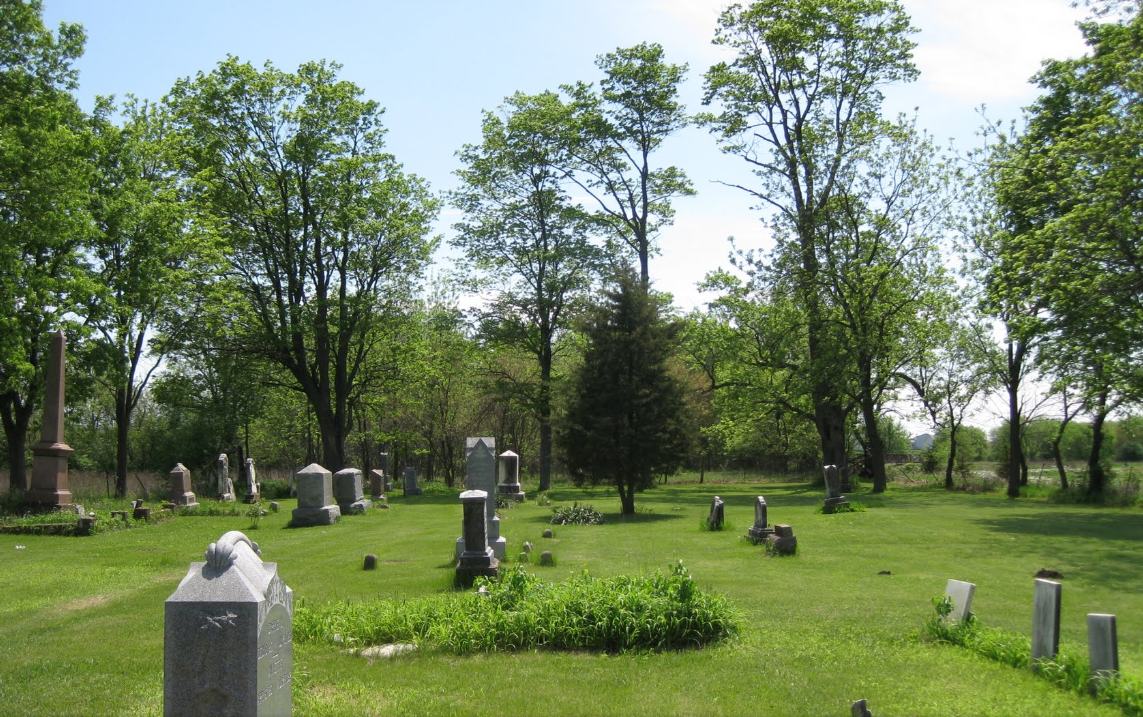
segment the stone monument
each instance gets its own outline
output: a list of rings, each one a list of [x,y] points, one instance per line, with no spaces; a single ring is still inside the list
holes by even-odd
[[[422,495],[422,490],[417,483],[416,469],[412,466],[408,466],[404,469],[403,480],[403,492],[405,496]]]
[[[235,500],[233,481],[229,478],[229,465],[227,453],[220,453],[216,461],[215,468],[218,496],[219,500],[226,502],[231,502]]]
[[[797,540],[791,526],[786,524],[776,524],[774,527],[774,533],[766,537],[765,541],[768,551],[777,555],[792,555],[796,553],[797,545]]]
[[[1093,676],[1110,676],[1119,672],[1118,648],[1117,637],[1116,616],[1112,614],[1089,613],[1086,617],[1088,633],[1089,659],[1090,671]]]
[[[392,477],[392,472],[389,465],[389,454],[386,450],[379,453],[379,469],[383,478],[381,492],[387,493],[393,490]]]
[[[825,481],[826,497],[823,506],[823,513],[830,514],[837,512],[841,506],[847,506],[848,502],[845,496],[841,494],[839,473],[837,466],[831,464],[823,467],[823,472]]]
[[[519,455],[509,450],[500,454],[498,459],[499,479],[497,494],[519,502],[525,501],[525,494],[519,481]]]
[[[262,563],[258,547],[239,531],[230,531],[208,546],[204,562],[195,562],[164,606],[164,714],[168,717],[211,715],[290,715],[292,707],[292,591],[278,576],[276,563]]]
[[[503,559],[506,553],[506,538],[500,535],[500,520],[496,515],[496,497],[497,493],[495,439],[490,437],[469,437],[466,441],[466,468],[465,487],[469,490],[476,490],[484,492],[486,497],[486,528],[488,544],[498,559]],[[458,538],[457,549],[458,556],[461,549],[462,541]]]
[[[66,338],[61,330],[53,334],[47,367],[45,371],[45,394],[41,440],[32,447],[33,463],[30,488],[26,496],[27,503],[46,506],[63,506],[72,504],[72,495],[68,486],[68,458],[74,451],[64,440],[65,364]]]
[[[298,507],[292,511],[290,526],[297,527],[320,525],[329,525],[339,520],[341,514],[340,509],[334,499],[332,484],[332,473],[315,463],[304,468],[296,474],[295,478],[298,500]]]
[[[247,458],[245,462],[248,485],[248,491],[244,501],[247,503],[257,503],[260,499],[260,491],[256,476],[255,463],[253,458]]]
[[[953,579],[948,579],[945,595],[952,601],[952,609],[948,617],[949,621],[960,622],[966,622],[971,614],[971,606],[975,591],[975,584]]]
[[[364,497],[362,475],[361,470],[356,468],[344,468],[333,475],[333,485],[334,495],[342,515],[364,513],[371,506],[372,502]]]
[[[385,499],[385,487],[386,479],[383,469],[372,469],[370,472],[370,492],[372,500],[377,501]]]
[[[1044,579],[1036,579],[1034,592],[1033,623],[1031,646],[1031,658],[1034,664],[1037,659],[1051,659],[1056,657],[1058,651],[1061,597],[1062,584],[1058,582]]]
[[[488,545],[488,536],[486,530],[486,505],[488,496],[484,490],[466,490],[459,495],[463,506],[462,547],[456,566],[456,578],[458,583],[469,587],[477,576],[495,577],[498,573],[499,562],[492,549]]]
[[[195,495],[192,491],[191,472],[179,462],[169,473],[170,500],[177,507],[193,508],[199,506]]]
[[[725,504],[722,498],[717,495],[713,497],[710,510],[707,521],[707,527],[713,531],[719,530],[723,529]]]
[[[755,509],[754,522],[752,526],[748,531],[747,537],[756,545],[764,541],[766,537],[774,533],[774,529],[768,526],[767,505],[764,496],[757,496],[755,502]]]

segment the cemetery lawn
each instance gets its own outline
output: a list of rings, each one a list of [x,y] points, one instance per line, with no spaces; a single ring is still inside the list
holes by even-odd
[[[928,488],[890,488],[888,495],[850,494],[867,510],[830,516],[819,514],[821,489],[745,478],[726,483],[670,483],[637,496],[638,515],[623,521],[614,491],[556,487],[552,506],[591,503],[605,515],[603,526],[554,526],[554,539],[540,537],[553,510],[530,501],[501,512],[510,565],[526,539],[556,555],[556,567],[528,567],[543,579],[556,582],[587,569],[594,575],[647,574],[682,560],[702,589],[725,595],[739,612],[739,636],[696,651],[618,654],[531,652],[460,657],[427,650],[371,664],[330,645],[294,643],[294,703],[297,715],[485,714],[522,715],[810,715],[847,714],[854,699],[867,698],[874,715],[1113,715],[1122,713],[961,649],[920,639],[921,627],[949,577],[977,583],[974,611],[985,625],[1026,633],[1030,630],[1033,575],[1041,567],[1063,572],[1062,645],[1086,657],[1085,613],[1108,612],[1119,615],[1120,666],[1127,675],[1143,678],[1143,511],[954,493]],[[152,526],[79,538],[0,534],[0,715],[148,714],[162,714],[163,603],[208,544],[230,529],[245,530],[303,604],[382,597],[408,601],[451,589],[454,541],[460,530],[460,507],[455,495],[431,491],[422,497],[393,497],[391,510],[345,517],[335,526],[286,530],[292,500],[251,530],[248,517],[181,517]],[[771,523],[790,523],[799,542],[796,557],[770,558],[742,538],[753,519],[753,496],[767,498]],[[726,499],[726,531],[700,529],[714,493]],[[367,573],[360,567],[366,552],[378,555],[378,570]]]

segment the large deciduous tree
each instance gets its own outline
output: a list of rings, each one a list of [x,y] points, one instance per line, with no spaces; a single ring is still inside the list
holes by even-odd
[[[704,118],[725,152],[743,157],[759,181],[756,186],[737,185],[772,213],[776,227],[794,237],[791,271],[797,302],[803,306],[812,408],[825,463],[847,466],[845,428],[847,413],[845,386],[838,380],[837,361],[843,348],[830,324],[832,310],[822,292],[821,242],[839,193],[856,171],[864,150],[882,134],[884,124],[880,111],[883,84],[911,79],[917,74],[911,59],[910,22],[897,0],[764,0],[745,7],[734,4],[721,15],[714,42],[736,52],[735,60],[714,65],[706,74],[706,103],[717,102],[721,110]]]
[[[654,476],[675,473],[685,460],[688,446],[684,417],[685,403],[683,386],[668,369],[672,353],[671,329],[662,318],[654,297],[630,274],[620,276],[618,286],[606,293],[606,301],[594,310],[585,329],[587,345],[573,388],[566,421],[561,432],[561,442],[569,471],[576,483],[608,483],[617,486],[623,515],[635,514],[635,493],[653,485]]]
[[[337,64],[307,61],[291,74],[267,65],[261,70],[230,57],[211,72],[178,82],[169,98],[183,132],[183,150],[203,212],[200,218],[226,241],[229,263],[226,273],[244,295],[254,319],[248,347],[287,370],[312,409],[321,434],[323,461],[332,468],[344,466],[351,400],[370,364],[365,360],[379,338],[378,323],[408,296],[432,253],[428,230],[437,208],[422,180],[405,172],[384,148],[381,109],[354,84],[337,78]]]
[[[568,159],[566,127],[568,109],[553,92],[533,95],[516,94],[506,100],[500,114],[484,113],[481,144],[461,148],[460,187],[449,196],[465,215],[456,227],[455,245],[487,279],[496,293],[483,315],[483,326],[491,339],[522,347],[536,359],[539,376],[531,401],[540,426],[540,491],[549,489],[551,480],[553,367],[558,336],[568,327],[576,307],[591,286],[602,262],[602,252],[590,240],[591,221],[569,196],[565,171]]]
[[[87,208],[92,170],[90,133],[84,117],[70,93],[77,79],[72,63],[83,53],[84,33],[78,25],[63,23],[54,34],[44,26],[40,1],[0,0],[0,418],[6,435],[11,490],[27,489],[26,456],[27,432],[43,391],[43,373],[50,333],[59,328],[68,314],[81,306],[91,288],[80,246],[91,234]]]
[[[685,173],[675,166],[655,167],[653,157],[668,137],[688,124],[685,108],[678,98],[678,89],[688,67],[665,62],[663,47],[654,43],[644,43],[598,56],[596,64],[605,74],[597,92],[590,84],[578,83],[564,88],[570,96],[574,114],[568,128],[570,136],[571,177],[598,205],[602,222],[612,230],[613,236],[629,247],[637,258],[642,285],[649,286],[649,261],[658,232],[673,221],[672,198],[695,193]]]

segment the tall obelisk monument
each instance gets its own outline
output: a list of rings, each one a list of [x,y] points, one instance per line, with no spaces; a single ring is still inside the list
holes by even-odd
[[[27,502],[47,506],[58,506],[72,504],[72,495],[68,487],[68,459],[74,450],[64,442],[64,404],[66,339],[62,331],[58,331],[53,337],[45,379],[46,385],[41,440],[33,446],[33,466],[30,489],[26,497]]]

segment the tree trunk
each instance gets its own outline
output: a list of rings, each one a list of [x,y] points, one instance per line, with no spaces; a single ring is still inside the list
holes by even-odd
[[[861,408],[867,436],[867,461],[866,466],[872,471],[873,485],[873,493],[881,493],[886,490],[887,484],[884,444],[878,427],[876,411],[872,393],[872,387],[868,368],[863,366],[862,371]]]
[[[344,434],[344,428],[338,425],[338,417],[326,406],[315,405],[314,408],[317,419],[322,446],[322,458],[324,467],[328,470],[335,472],[345,467]]]
[[[621,501],[621,514],[626,516],[635,514],[635,499],[634,501],[635,490],[633,485],[629,485],[621,479],[617,485]]]
[[[1068,480],[1060,446],[1063,435],[1063,427],[1067,423],[1061,423],[1061,427],[1052,443],[1053,456],[1059,477],[1061,490],[1068,491]]]
[[[1091,450],[1088,461],[1088,495],[1095,496],[1101,495],[1105,488],[1106,477],[1101,455],[1104,438],[1104,425],[1108,411],[1107,406],[1108,393],[1105,389],[1099,395],[1098,409],[1094,412],[1092,423],[1092,441]]]
[[[946,466],[944,486],[946,490],[952,490],[954,487],[954,478],[953,478],[957,448],[957,427],[950,425],[949,442],[949,451],[947,459]]]
[[[1008,378],[1007,382],[1009,423],[1007,482],[1007,494],[1009,498],[1015,498],[1019,496],[1020,490],[1020,468],[1022,452],[1022,447],[1020,438],[1020,417],[1018,392],[1019,388],[1021,350],[1017,347],[1016,342],[1010,340],[1008,344]]]
[[[819,434],[822,449],[823,465],[837,465],[840,475],[848,469],[845,447],[845,413],[841,406],[835,401],[823,398],[815,401],[815,421]]]
[[[115,395],[116,449],[116,474],[115,495],[118,499],[126,497],[127,486],[128,457],[130,414],[127,390],[117,387]]]
[[[9,395],[0,400],[0,411],[7,445],[9,472],[9,493],[26,493],[30,487],[26,461],[26,444],[31,415],[35,405],[30,401],[26,404],[21,405],[16,397]]]
[[[540,438],[539,455],[540,471],[539,492],[549,491],[551,485],[552,453],[553,441],[551,419],[551,389],[552,355],[549,338],[549,342],[540,353],[540,384],[537,410],[538,414]]]

